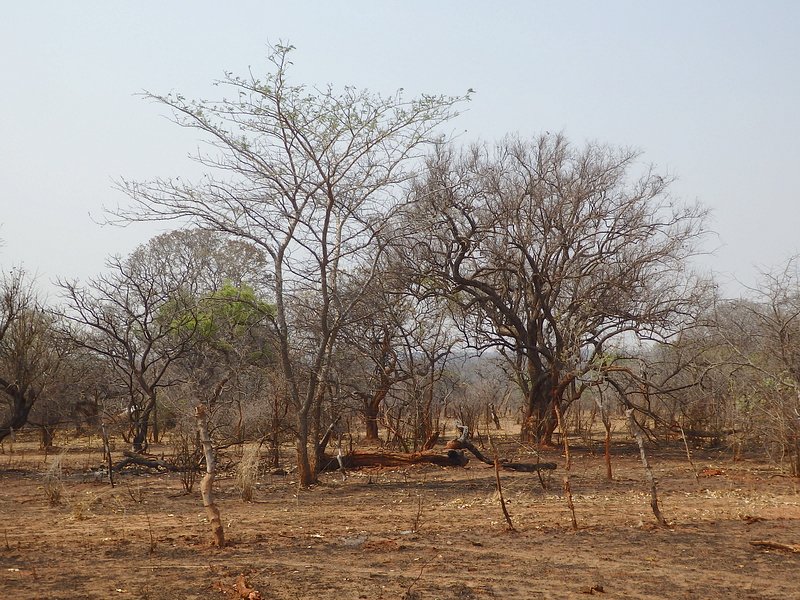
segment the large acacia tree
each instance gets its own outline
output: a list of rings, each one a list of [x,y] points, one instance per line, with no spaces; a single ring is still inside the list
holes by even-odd
[[[668,194],[668,179],[637,164],[638,152],[593,144],[578,149],[560,135],[546,135],[530,141],[510,137],[492,149],[479,145],[460,153],[444,145],[429,161],[427,170],[417,184],[413,220],[423,227],[408,250],[409,259],[429,264],[424,281],[462,307],[462,327],[476,348],[498,348],[508,359],[525,400],[523,438],[549,443],[555,426],[554,408],[563,408],[585,388],[587,380],[603,376],[625,343],[640,340],[665,340],[690,323],[703,282],[691,273],[688,263],[703,232],[704,210],[698,206],[682,206]]]
[[[380,251],[364,252],[379,245],[385,218],[401,197],[400,186],[408,178],[409,166],[436,137],[435,129],[454,114],[454,107],[462,98],[424,95],[408,101],[399,94],[386,97],[351,88],[338,92],[331,88],[313,89],[288,82],[290,47],[277,46],[270,59],[273,70],[264,77],[227,75],[218,85],[230,95],[218,101],[191,101],[178,94],[147,96],[171,109],[178,124],[201,131],[211,148],[196,159],[209,172],[200,181],[191,183],[175,178],[142,183],[124,181],[120,184],[133,203],[117,214],[126,221],[180,219],[247,239],[261,247],[271,259],[271,277],[275,308],[274,322],[282,371],[296,418],[296,443],[300,483],[309,486],[317,477],[311,463],[309,417],[322,399],[339,330],[358,297],[342,298],[338,291],[352,269],[371,274]],[[294,314],[305,316],[300,323],[292,318]],[[302,309],[313,304],[313,312]]]

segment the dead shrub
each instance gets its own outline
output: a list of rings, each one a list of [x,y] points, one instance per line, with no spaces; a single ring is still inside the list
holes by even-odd
[[[255,446],[251,445],[245,447],[241,459],[236,469],[235,484],[240,493],[241,499],[246,502],[252,501],[253,497],[253,491],[258,477],[260,452],[260,446]]]
[[[174,452],[173,457],[173,463],[180,473],[181,482],[185,493],[188,494],[192,492],[193,487],[197,480],[202,454],[202,449],[199,444],[195,435],[192,435],[186,432],[177,432],[172,439],[172,444]]]
[[[50,506],[60,506],[64,488],[63,481],[63,476],[62,461],[67,451],[63,452],[54,457],[44,474],[43,481],[43,486],[44,492]]]

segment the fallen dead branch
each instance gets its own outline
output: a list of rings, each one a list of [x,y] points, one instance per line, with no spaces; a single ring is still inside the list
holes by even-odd
[[[165,461],[157,458],[134,453],[130,451],[123,451],[124,458],[122,460],[113,465],[113,471],[117,472],[130,465],[142,466],[151,469],[161,471],[169,471],[173,472],[181,470],[176,466]]]
[[[494,465],[495,461],[483,455],[477,447],[467,438],[468,434],[467,428],[461,425],[462,433],[459,438],[449,441],[446,446],[447,449],[458,450],[468,450],[479,460],[489,465]],[[499,465],[501,469],[525,472],[535,472],[545,470],[555,470],[558,466],[553,462],[535,463],[516,463],[508,461],[504,459],[499,459]]]
[[[426,452],[408,453],[356,450],[340,457],[326,455],[321,467],[323,471],[333,471],[340,470],[342,466],[346,469],[356,469],[374,467],[391,467],[406,466],[416,464],[432,464],[446,467],[465,466],[469,460],[464,453],[457,450],[450,450],[444,453],[430,451]]]
[[[767,540],[756,540],[748,542],[753,546],[762,547],[770,549],[794,553],[800,553],[800,545],[794,545],[775,542]]]
[[[258,590],[249,587],[246,581],[244,574],[240,574],[234,586],[234,590],[239,594],[239,598],[250,600],[261,600],[262,596]]]
[[[320,462],[320,471],[327,471],[346,470],[373,467],[391,467],[406,466],[416,464],[433,464],[446,467],[463,467],[468,463],[469,459],[463,451],[467,450],[483,463],[494,466],[495,461],[485,456],[468,438],[468,431],[465,426],[460,426],[462,430],[460,437],[450,441],[446,444],[444,453],[431,450],[410,453],[377,451],[373,450],[355,450],[343,456],[326,454]],[[534,472],[556,469],[556,464],[551,462],[541,463],[514,463],[500,458],[498,467],[505,470],[525,472]]]

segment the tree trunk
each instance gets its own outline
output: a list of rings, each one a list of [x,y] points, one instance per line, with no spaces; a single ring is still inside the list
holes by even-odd
[[[379,439],[378,418],[378,404],[375,404],[371,399],[369,402],[365,402],[364,407],[364,411],[366,430],[366,439],[369,441],[376,441]]]
[[[281,420],[279,414],[279,404],[278,397],[276,394],[273,406],[273,410],[271,428],[271,449],[270,447],[271,460],[273,469],[276,469],[280,467],[280,428]]]
[[[213,484],[215,476],[215,462],[211,440],[208,429],[207,417],[204,405],[200,404],[196,406],[196,416],[200,438],[206,461],[206,474],[202,479],[200,488],[206,513],[211,527],[215,545],[221,548],[225,545],[224,534],[219,510],[213,500]]]
[[[557,425],[554,400],[550,390],[550,385],[531,388],[523,416],[521,436],[522,441],[547,446],[553,445],[552,437]]]
[[[310,487],[316,480],[316,476],[312,469],[308,448],[309,436],[309,416],[307,411],[299,411],[297,417],[297,432],[296,443],[298,482],[301,487]]]
[[[9,394],[12,398],[11,409],[11,413],[5,422],[0,427],[0,443],[12,433],[21,430],[27,423],[29,414],[37,398],[37,394],[31,391],[26,394],[22,391],[14,384],[7,385],[3,382],[0,382],[0,390]]]
[[[640,452],[640,456],[650,487],[650,493],[651,499],[650,503],[652,511],[657,521],[660,526],[667,527],[668,523],[661,513],[658,500],[656,480],[651,467],[649,463],[644,444],[644,435],[641,428],[633,416],[634,409],[628,408],[625,412],[631,432],[637,442]]]
[[[152,429],[152,442],[156,444],[160,443],[160,430],[159,423],[158,410],[157,403],[154,403],[153,406],[152,416],[153,416],[152,420],[153,424]]]
[[[139,453],[144,452],[147,448],[147,439],[150,411],[148,410],[142,410],[136,418],[134,422],[134,433],[132,441],[132,447],[133,451]]]
[[[134,433],[132,443],[132,448],[134,452],[140,453],[146,451],[147,447],[148,431],[151,416],[155,407],[156,401],[155,394],[148,397],[143,408],[139,411],[134,411]]]

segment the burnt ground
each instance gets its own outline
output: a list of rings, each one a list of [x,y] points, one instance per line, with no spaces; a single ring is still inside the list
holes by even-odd
[[[353,472],[344,482],[339,474],[324,474],[314,488],[300,491],[291,476],[261,475],[252,502],[242,502],[231,473],[218,479],[215,490],[229,545],[221,550],[213,546],[198,491],[183,496],[180,475],[126,472],[113,488],[85,472],[101,462],[96,448],[79,439],[65,445],[60,504],[49,505],[44,474],[54,458],[35,449],[35,443],[18,444],[0,458],[0,598],[194,599],[234,597],[233,585],[240,574],[265,598],[406,599],[537,598],[750,598],[755,599],[800,598],[800,553],[752,545],[753,540],[800,546],[800,480],[784,476],[775,466],[756,460],[733,461],[728,453],[700,450],[693,452],[699,479],[679,447],[654,449],[650,460],[658,479],[661,508],[671,527],[658,528],[649,507],[649,488],[634,445],[615,446],[613,481],[606,481],[603,457],[574,447],[571,483],[579,529],[573,532],[562,486],[564,459],[558,450],[545,451],[541,459],[558,462],[559,469],[545,478],[546,490],[534,473],[501,472],[503,489],[516,533],[508,532],[498,502],[493,468],[473,460],[465,469],[426,466]],[[505,452],[519,452],[507,444]]]

